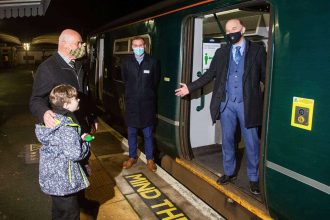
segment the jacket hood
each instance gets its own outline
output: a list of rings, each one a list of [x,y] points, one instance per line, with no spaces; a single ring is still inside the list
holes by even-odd
[[[65,126],[69,124],[75,124],[71,118],[60,114],[54,114],[56,115],[55,118],[57,125],[56,124],[55,128],[49,128],[47,127],[43,124],[36,124],[35,129],[35,131],[37,138],[41,144],[46,145],[54,145],[59,144],[61,140],[58,140],[53,138],[55,133],[60,127]]]

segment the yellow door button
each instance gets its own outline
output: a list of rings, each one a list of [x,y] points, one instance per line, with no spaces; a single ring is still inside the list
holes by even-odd
[[[298,119],[299,123],[304,123],[305,120],[303,116],[299,116]]]

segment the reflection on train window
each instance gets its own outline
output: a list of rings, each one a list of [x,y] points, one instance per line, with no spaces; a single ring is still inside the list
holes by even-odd
[[[121,60],[128,55],[120,54],[115,54],[117,55],[113,55],[113,59],[111,59],[112,63],[111,64],[112,69],[111,74],[115,80],[117,80],[122,81],[121,68]]]
[[[128,53],[129,49],[129,39],[124,39],[122,40],[117,40],[113,43],[115,44],[114,47],[114,52],[115,54],[119,54]]]
[[[114,80],[122,81],[121,68],[121,60],[128,55],[133,53],[131,46],[133,38],[138,36],[132,36],[131,37],[119,39],[116,39],[114,42],[113,59],[111,59],[111,74]],[[145,42],[145,49],[146,53],[150,53],[151,45],[150,35],[138,35],[143,38]]]

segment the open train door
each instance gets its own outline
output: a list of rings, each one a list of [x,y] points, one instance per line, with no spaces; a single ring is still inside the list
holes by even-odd
[[[190,160],[195,158],[195,150],[200,151],[201,148],[203,150],[209,146],[219,145],[221,138],[219,130],[220,128],[218,124],[213,124],[210,115],[209,107],[211,101],[213,86],[213,81],[199,90],[192,93],[189,100],[186,98],[182,99],[180,108],[182,120],[187,121],[190,126],[182,126],[180,130],[181,142],[181,156],[186,159]],[[194,81],[200,77],[208,69],[214,53],[220,47],[220,43],[218,41],[211,39],[204,39],[203,32],[203,28],[204,16],[192,16],[187,18],[185,25],[183,44],[184,51],[183,56],[183,68],[182,72],[191,74],[183,74],[182,78],[182,82],[187,82]]]
[[[219,133],[218,131],[219,127],[212,123],[209,108],[211,100],[213,87],[213,82],[208,84],[201,89],[191,94],[190,113],[190,140],[191,148],[195,149],[199,147],[213,145],[220,142]],[[193,51],[193,60],[192,73],[191,80],[194,81],[201,77],[205,71],[209,68],[210,63],[215,52],[220,46],[220,43],[216,42],[213,38],[211,42],[205,42],[205,39],[203,39],[203,17],[194,18],[194,28]]]

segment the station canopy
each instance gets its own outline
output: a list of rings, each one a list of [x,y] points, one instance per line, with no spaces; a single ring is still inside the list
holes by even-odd
[[[20,39],[16,36],[4,33],[0,33],[0,42],[10,43],[12,44],[21,45],[21,43]]]
[[[54,33],[52,34],[47,34],[38,36],[34,38],[33,38],[31,43],[32,45],[47,44],[51,44],[56,45],[58,44],[59,34]],[[15,45],[22,45],[22,43],[20,39],[16,36],[9,34],[0,32],[0,43],[7,43]]]
[[[45,13],[48,7],[51,0],[0,0],[0,19],[9,18],[23,17],[38,16],[43,16]]]
[[[37,45],[38,44],[58,44],[59,34],[47,34],[45,35],[41,35],[37,37],[33,38],[31,44]]]

